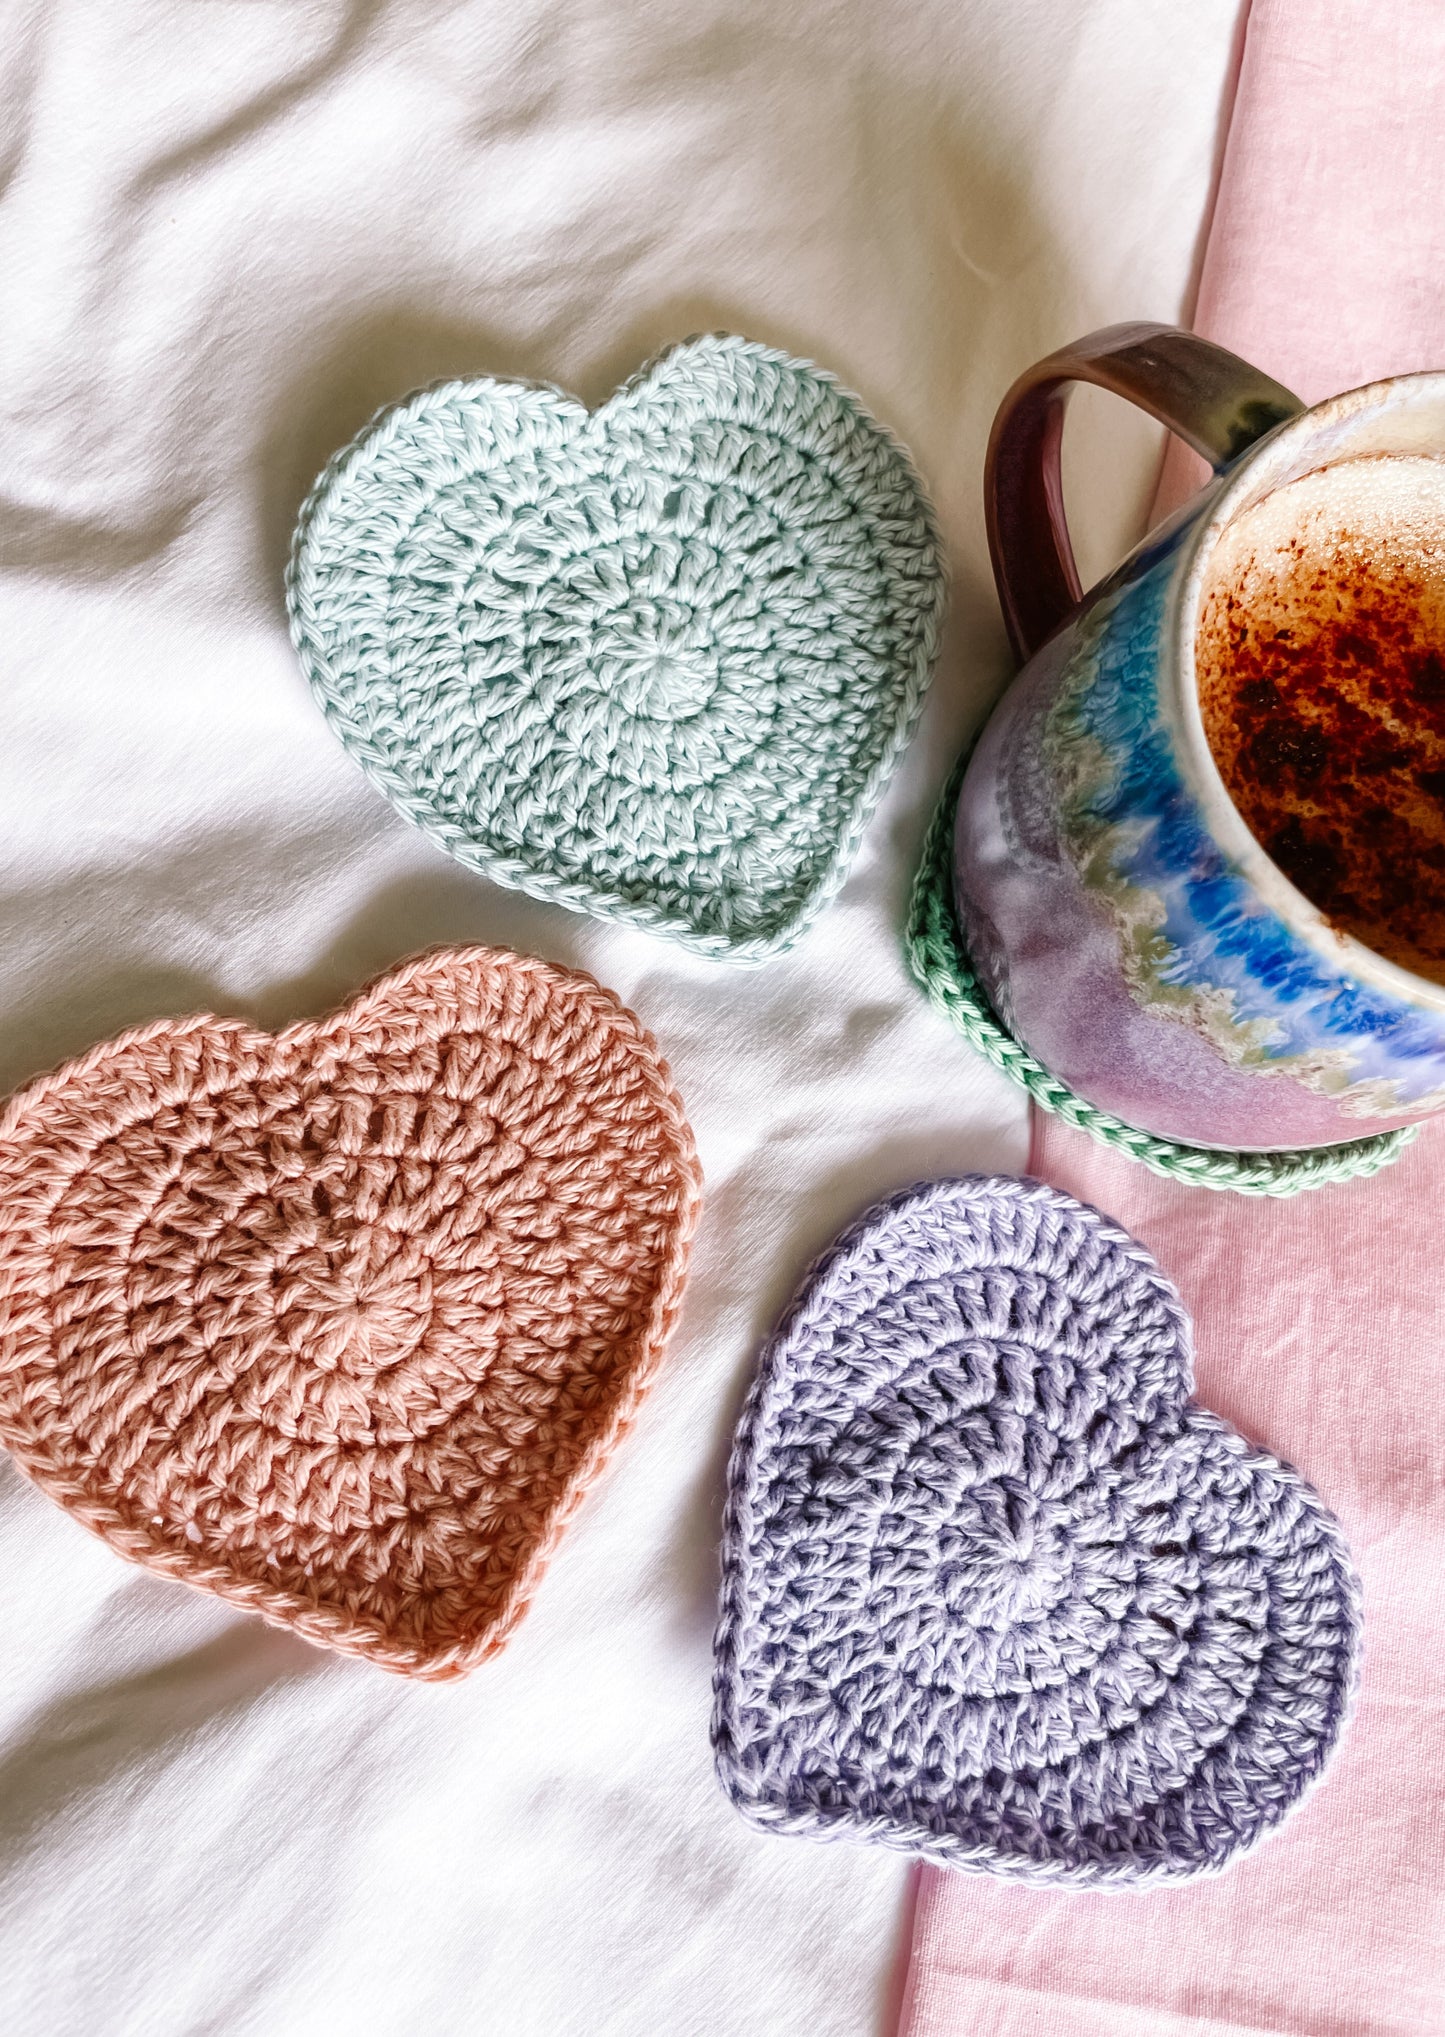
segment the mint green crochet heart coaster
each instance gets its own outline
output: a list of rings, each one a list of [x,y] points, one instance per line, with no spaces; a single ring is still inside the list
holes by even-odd
[[[552,388],[481,379],[435,386],[382,413],[323,473],[300,516],[287,582],[293,641],[317,698],[343,744],[400,811],[466,866],[538,897],[667,935],[707,954],[756,961],[791,944],[842,882],[861,834],[914,724],[933,664],[944,602],[944,569],[935,521],[905,451],[827,372],[736,336],[707,336],[673,349],[594,413]]]

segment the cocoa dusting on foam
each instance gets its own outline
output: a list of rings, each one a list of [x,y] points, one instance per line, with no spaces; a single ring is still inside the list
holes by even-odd
[[[1445,462],[1423,457],[1377,457],[1309,474],[1265,497],[1224,532],[1209,563],[1196,646],[1197,684],[1206,732],[1230,796],[1269,856],[1334,925],[1406,968],[1445,983]]]

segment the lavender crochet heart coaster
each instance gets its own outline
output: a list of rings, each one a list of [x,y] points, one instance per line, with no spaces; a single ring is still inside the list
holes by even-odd
[[[1299,1476],[1191,1401],[1190,1321],[1146,1249],[1100,1214],[1039,1183],[975,1176],[916,1187],[873,1208],[822,1259],[764,1354],[733,1449],[717,1647],[713,1739],[722,1786],[751,1822],[781,1832],[866,1839],[951,1865],[1043,1884],[1134,1886],[1219,1870],[1278,1823],[1322,1771],[1350,1711],[1359,1649],[1358,1590],[1340,1528]]]

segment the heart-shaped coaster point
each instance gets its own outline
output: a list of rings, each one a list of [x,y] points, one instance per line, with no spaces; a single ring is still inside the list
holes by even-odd
[[[739,1811],[766,1830],[867,1839],[945,1864],[1045,1885],[1140,1886],[1219,1870],[1274,1827],[1321,1774],[1352,1705],[1359,1643],[1358,1589],[1339,1527],[1299,1476],[1191,1401],[1190,1327],[1178,1298],[1145,1249],[1099,1213],[1040,1183],[974,1176],[912,1188],[869,1211],[820,1261],[763,1356],[739,1429],[730,1472],[712,1731],[720,1780]]]
[[[293,640],[315,695],[344,746],[401,813],[469,868],[535,896],[672,937],[707,955],[756,962],[792,943],[843,881],[862,832],[915,722],[936,653],[945,590],[940,537],[905,450],[827,372],[736,336],[712,335],[673,348],[594,413],[552,388],[484,379],[437,385],[384,412],[329,464],[300,515],[287,583]]]
[[[653,1375],[679,1305],[700,1184],[691,1134],[666,1069],[635,1017],[588,977],[499,950],[437,950],[383,977],[333,1017],[273,1035],[210,1016],[155,1024],[106,1044],[16,1095],[0,1117],[0,1439],[37,1484],[125,1557],[391,1670],[433,1680],[459,1676],[501,1646],[524,1610],[563,1526],[611,1452]]]

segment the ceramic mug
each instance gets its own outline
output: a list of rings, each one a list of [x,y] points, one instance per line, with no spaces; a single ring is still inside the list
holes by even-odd
[[[1083,1098],[1142,1130],[1198,1146],[1275,1151],[1352,1141],[1445,1109],[1445,987],[1406,971],[1334,928],[1269,858],[1229,797],[1207,740],[1194,679],[1194,642],[1205,569],[1222,531],[1272,490],[1331,463],[1381,454],[1445,454],[1445,372],[1395,377],[1306,408],[1292,394],[1225,350],[1172,327],[1134,324],[1100,331],[1029,369],[1003,399],[990,442],[986,483],[990,544],[1006,625],[1023,667],[978,742],[960,793],[955,832],[955,896],[965,945],[998,1016],[1035,1056]],[[1078,380],[1125,395],[1167,425],[1215,467],[1213,480],[1090,593],[1082,597],[1063,514],[1059,454],[1065,397]]]

